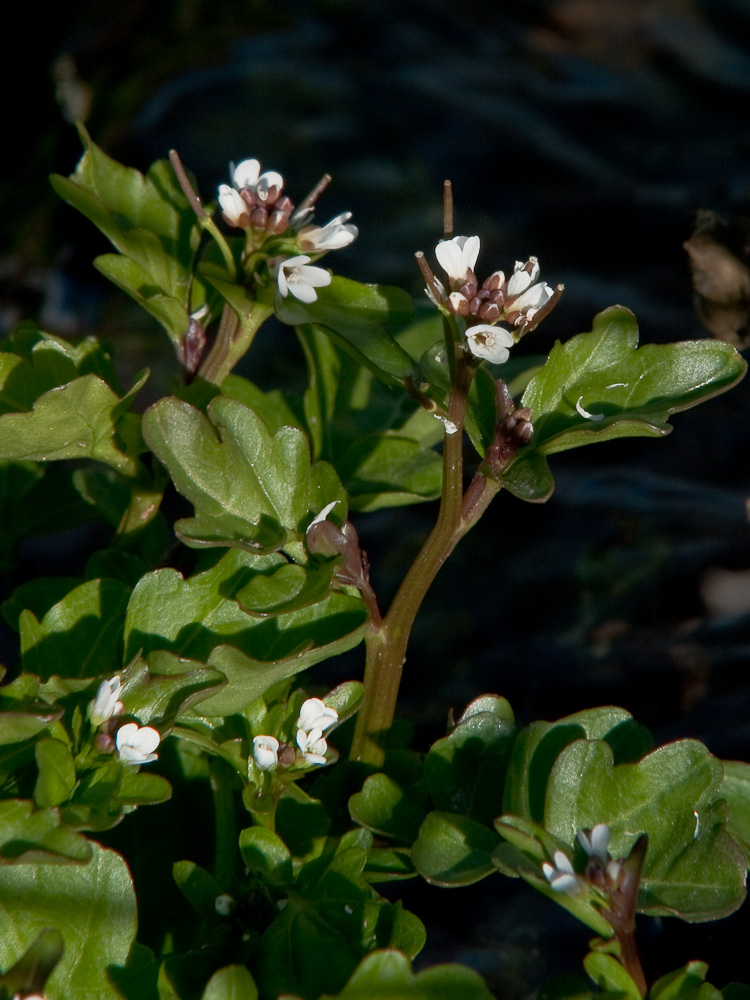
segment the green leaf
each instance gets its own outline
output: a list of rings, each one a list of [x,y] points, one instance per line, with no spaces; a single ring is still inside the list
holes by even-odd
[[[123,618],[130,594],[130,588],[116,580],[91,580],[76,587],[46,613],[40,623],[31,611],[24,611],[20,617],[21,649],[25,670],[47,680],[54,674],[62,673],[70,677],[88,677],[114,672],[120,667]]]
[[[472,884],[491,874],[496,870],[492,860],[492,854],[500,840],[495,832],[465,816],[437,811],[427,814],[412,850],[412,860],[418,872],[432,884],[449,887]]]
[[[392,334],[408,323],[414,312],[413,300],[404,290],[387,286],[367,285],[334,275],[329,286],[318,289],[317,301],[308,305],[286,298],[277,302],[277,314],[281,321],[296,326],[310,323],[320,324],[326,333],[340,346],[387,384],[395,384],[416,376],[416,366],[412,358],[399,344]]]
[[[705,978],[708,972],[708,964],[698,961],[692,961],[686,965],[663,976],[655,982],[649,991],[650,1000],[687,1000],[688,996],[694,996],[697,989],[705,982]]]
[[[750,859],[750,764],[737,761],[723,761],[724,777],[720,791],[721,796],[727,801],[730,809],[727,830],[743,849]]]
[[[661,437],[671,432],[670,416],[731,388],[744,376],[747,365],[737,351],[727,343],[714,340],[689,341],[638,347],[637,321],[627,309],[616,305],[595,316],[592,332],[578,335],[563,344],[556,344],[542,370],[532,378],[522,398],[522,405],[531,408],[535,436],[531,444],[521,449],[507,473],[510,488],[524,499],[544,500],[551,491],[551,475],[540,455],[546,456],[568,449],[617,438],[638,436]]]
[[[260,826],[253,826],[240,831],[239,844],[243,860],[250,872],[259,876],[265,883],[275,886],[288,885],[292,879],[292,857],[287,847],[278,835],[271,830]]]
[[[60,816],[56,808],[48,808],[35,811],[30,801],[7,799],[0,803],[0,872],[3,866],[29,865],[33,862],[73,862],[86,863],[91,857],[92,846],[85,838],[60,824]],[[0,874],[0,906],[2,897],[2,878]],[[2,956],[2,943],[0,943],[0,956]]]
[[[175,721],[191,707],[220,690],[226,683],[223,674],[196,661],[174,655],[161,649],[149,653],[145,662],[138,656],[121,675],[123,688],[120,698],[126,714],[136,717],[140,723],[163,730],[171,728]]]
[[[42,809],[60,804],[68,800],[75,786],[76,774],[72,752],[68,744],[60,740],[48,738],[39,740],[35,746],[36,761],[39,773],[34,791],[34,800],[37,808]]]
[[[152,650],[161,649],[205,663],[227,676],[228,686],[200,703],[199,714],[220,715],[241,711],[273,684],[360,643],[367,614],[362,600],[337,591],[322,601],[290,613],[260,619],[243,612],[235,599],[256,573],[281,558],[277,556],[253,556],[238,549],[230,549],[214,567],[187,580],[170,568],[145,575],[132,593],[125,621],[126,660],[141,652],[148,658]]]
[[[218,922],[218,917],[216,909],[216,899],[224,890],[220,883],[208,872],[196,864],[190,861],[178,861],[173,866],[173,875],[175,882],[182,893],[204,919],[212,924]]]
[[[355,442],[337,462],[337,471],[346,487],[352,509],[367,512],[383,508],[421,502],[438,498],[442,488],[442,458],[436,452],[411,439],[398,436],[396,432],[366,436]]]
[[[503,810],[504,780],[516,733],[514,723],[496,714],[494,704],[487,703],[488,711],[478,711],[470,706],[469,714],[462,719],[449,735],[433,744],[425,761],[425,782],[436,807],[441,811],[465,814],[479,823],[490,824]]]
[[[0,417],[0,459],[38,461],[91,458],[109,465],[128,476],[135,476],[139,470],[137,441],[133,447],[119,437],[117,423],[123,411],[148,377],[146,373],[139,376],[127,397],[120,399],[102,379],[92,374],[84,375],[42,394],[35,400],[32,411],[7,413]]]
[[[606,991],[623,994],[629,1000],[642,1000],[640,991],[632,978],[621,963],[612,955],[601,952],[590,952],[584,959],[584,968],[591,979],[602,989]]]
[[[219,970],[211,977],[202,995],[201,1000],[257,1000],[258,991],[252,976],[245,966],[237,965],[230,965]]]
[[[89,1000],[119,1000],[120,994],[108,983],[106,971],[109,966],[125,965],[136,934],[136,899],[127,865],[116,852],[91,844],[93,855],[88,864],[57,866],[34,864],[0,867],[0,916],[4,930],[0,938],[0,966],[7,968],[19,960],[41,932],[50,926],[58,928],[64,939],[64,953],[48,980],[46,991],[50,997],[85,997]]]
[[[5,973],[0,975],[0,994],[9,997],[19,995],[42,994],[47,980],[62,956],[64,949],[63,937],[57,929],[48,928],[40,932],[24,955]]]
[[[518,734],[508,768],[504,801],[504,812],[539,822],[543,821],[548,778],[556,759],[564,747],[578,739],[621,739],[622,726],[633,722],[629,712],[623,709],[610,706],[578,712],[555,722],[534,722]]]
[[[58,195],[92,221],[109,239],[122,256],[120,263],[110,255],[98,259],[100,269],[151,312],[165,328],[174,341],[179,341],[187,329],[194,258],[200,241],[201,227],[178,184],[171,165],[166,161],[159,161],[152,165],[146,176],[111,159],[93,143],[83,127],[78,126],[85,153],[70,178],[52,175],[51,182]]]
[[[310,384],[304,395],[305,416],[315,456],[325,458],[334,465],[346,488],[353,509],[371,511],[382,507],[421,502],[439,495],[442,472],[441,458],[430,449],[443,437],[443,428],[431,414],[417,406],[408,396],[377,381],[369,370],[338,349],[319,327],[309,326],[297,330],[306,357]]]
[[[384,950],[366,956],[352,975],[344,989],[336,995],[336,1000],[492,1000],[492,996],[487,989],[478,973],[461,965],[438,965],[416,974],[412,973],[409,960],[400,951]]]
[[[354,794],[349,800],[349,813],[353,820],[376,833],[410,844],[416,840],[427,810],[418,797],[411,790],[405,791],[392,779],[384,774],[374,774],[366,780],[360,792]]]
[[[312,557],[307,566],[283,562],[255,575],[237,596],[240,607],[249,614],[261,617],[294,611],[319,602],[330,594],[333,578],[338,565],[336,560]]]
[[[195,408],[174,398],[167,398],[152,406],[144,416],[143,433],[150,447],[167,467],[178,489],[195,507],[196,517],[177,522],[177,534],[189,545],[236,545],[255,552],[272,551],[301,540],[311,517],[332,501],[346,499],[333,471],[311,464],[306,437],[296,428],[282,427],[272,437],[263,421],[250,409],[230,397],[219,396],[208,405],[208,418]]]
[[[255,412],[265,423],[271,434],[275,434],[283,426],[296,427],[304,431],[304,422],[295,414],[291,402],[281,390],[276,389],[265,392],[247,379],[231,373],[221,383],[221,394],[233,398]]]
[[[625,857],[640,834],[647,833],[649,840],[640,889],[638,908],[648,913],[676,914],[689,921],[714,919],[731,913],[745,900],[745,857],[725,830],[727,807],[719,798],[723,775],[721,764],[698,741],[682,740],[659,748],[636,764],[613,765],[613,753],[607,742],[579,740],[566,747],[560,754],[550,775],[545,808],[545,827],[567,844],[574,845],[578,830],[606,822],[611,832],[610,851],[614,857]]]

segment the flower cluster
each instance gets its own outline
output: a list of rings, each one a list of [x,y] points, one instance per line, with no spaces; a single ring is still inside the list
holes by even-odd
[[[282,175],[275,171],[260,172],[260,162],[255,159],[246,159],[232,170],[232,185],[220,184],[218,198],[224,220],[228,225],[258,234],[260,239],[253,244],[258,247],[268,236],[287,234],[291,229],[291,236],[301,253],[290,257],[271,258],[268,263],[271,274],[277,279],[279,293],[283,299],[290,295],[307,305],[317,300],[316,288],[330,284],[331,276],[328,271],[311,265],[311,253],[317,257],[331,250],[340,249],[350,244],[358,235],[357,227],[349,223],[351,212],[342,213],[321,227],[311,224],[315,195],[308,197],[297,212],[289,195],[282,194],[284,183]]]
[[[577,874],[569,857],[561,850],[555,851],[553,857],[554,865],[546,861],[542,866],[543,872],[552,889],[572,897],[580,896],[591,886],[609,893],[619,888],[622,879],[623,861],[612,859],[608,849],[610,834],[608,826],[600,822],[591,831],[582,830],[577,833],[577,840],[589,858],[583,875]]]
[[[255,159],[245,159],[232,172],[233,187],[222,183],[219,188],[219,201],[225,221],[232,227],[264,230],[268,233],[281,234],[288,228],[294,205],[289,197],[281,194],[284,183],[282,175],[275,171],[260,172],[260,162]]]
[[[97,735],[96,742],[99,749],[110,751],[116,747],[120,761],[127,764],[141,765],[156,760],[158,756],[155,752],[160,742],[160,735],[158,731],[148,726],[141,727],[137,722],[129,722],[117,728],[113,744],[111,732],[115,725],[117,717],[123,714],[124,707],[119,698],[122,691],[122,683],[119,675],[115,675],[112,679],[103,681],[100,685],[94,698],[88,705],[88,717],[94,727],[104,727],[107,731]]]
[[[309,698],[302,704],[296,724],[296,742],[305,764],[326,764],[327,741],[322,734],[337,723],[339,718],[336,710],[324,704],[323,700],[316,698]],[[253,738],[252,760],[260,771],[270,771],[279,764],[292,764],[297,756],[293,747],[281,744],[275,736],[261,734]]]
[[[513,274],[507,279],[503,271],[495,271],[480,286],[474,270],[480,249],[479,236],[457,236],[438,243],[434,251],[438,261],[448,277],[448,291],[436,277],[427,289],[427,294],[442,311],[463,318],[467,324],[465,332],[467,347],[475,356],[499,364],[505,362],[516,339],[509,329],[496,325],[500,320],[515,328],[527,327],[549,303],[550,307],[556,292],[546,284],[539,281],[540,267],[537,259],[531,256],[526,262],[516,261]]]

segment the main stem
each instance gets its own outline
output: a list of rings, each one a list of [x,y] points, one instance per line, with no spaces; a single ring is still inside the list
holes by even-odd
[[[462,518],[463,480],[462,435],[468,391],[473,375],[472,363],[466,358],[460,345],[454,343],[454,377],[448,405],[448,421],[456,427],[454,433],[446,433],[443,455],[443,489],[439,514],[435,525],[405,577],[384,619],[380,622],[372,621],[365,640],[367,653],[364,680],[367,695],[365,704],[359,712],[350,757],[380,767],[385,757],[384,740],[392,724],[409,636],[417,613],[428,590],[439,570],[460,539],[475,522],[476,517],[469,520]]]

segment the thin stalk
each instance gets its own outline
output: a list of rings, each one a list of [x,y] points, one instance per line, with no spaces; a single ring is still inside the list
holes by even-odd
[[[198,376],[219,386],[249,349],[258,330],[262,324],[273,312],[272,308],[255,302],[247,315],[240,319],[230,306],[225,305],[216,339],[198,372]]]
[[[237,847],[237,834],[232,782],[233,777],[229,765],[219,757],[209,756],[210,785],[214,803],[215,829],[214,876],[223,887],[231,886],[235,870]]]
[[[358,716],[350,757],[380,767],[385,757],[383,741],[392,724],[408,641],[416,615],[435,576],[460,539],[475,522],[465,522],[462,516],[463,481],[462,434],[468,392],[474,369],[454,340],[449,348],[455,351],[456,373],[449,399],[448,418],[456,427],[454,434],[446,434],[443,455],[443,490],[438,518],[434,527],[405,577],[383,622],[372,621],[365,641],[367,650],[364,681],[367,694],[366,702]]]

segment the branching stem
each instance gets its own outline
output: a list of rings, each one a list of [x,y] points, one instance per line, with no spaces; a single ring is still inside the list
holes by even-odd
[[[350,757],[380,767],[385,757],[384,740],[392,724],[408,641],[415,618],[429,588],[441,567],[463,535],[471,528],[477,518],[465,520],[462,512],[463,490],[462,434],[469,388],[475,370],[472,361],[466,357],[458,340],[447,331],[447,346],[453,353],[455,373],[448,403],[448,419],[455,428],[454,433],[446,433],[443,455],[443,490],[439,514],[435,525],[405,577],[383,621],[373,620],[365,640],[367,652],[364,681],[368,698],[359,714]]]

